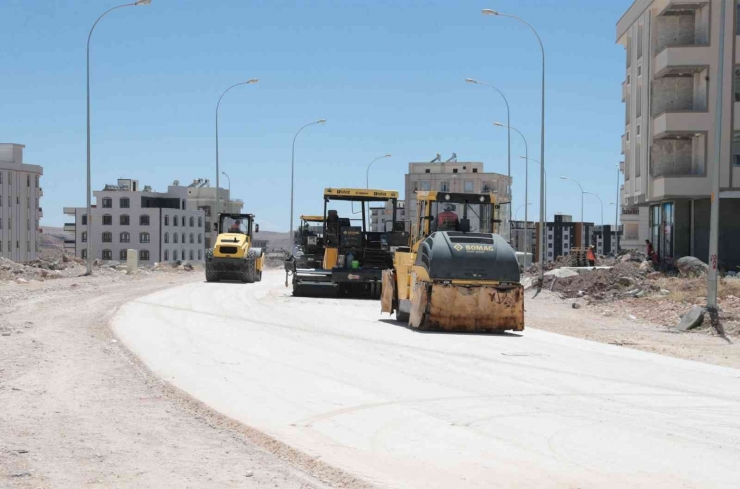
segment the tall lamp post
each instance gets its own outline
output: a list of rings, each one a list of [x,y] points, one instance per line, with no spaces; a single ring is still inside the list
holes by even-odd
[[[494,125],[498,127],[505,127],[509,129],[514,131],[519,134],[524,142],[525,148],[525,158],[529,159],[528,158],[528,145],[526,139],[522,133],[514,127],[507,125],[505,125],[499,122],[494,122]],[[528,196],[528,167],[529,166],[525,165],[525,202],[529,201]],[[530,252],[529,251],[528,240],[528,235],[529,234],[525,233],[525,265],[528,266],[526,253]],[[528,223],[528,207],[525,206],[525,229],[526,227],[526,223]]]
[[[615,205],[616,206],[615,213],[615,230],[616,236],[615,234],[616,244],[616,251],[618,254],[619,248],[619,237],[618,230],[619,216],[619,212],[621,205],[622,200],[620,196],[620,174],[621,170],[620,168],[620,164],[617,164],[617,189],[616,187],[617,195],[617,201]]]
[[[507,177],[509,177],[507,183],[507,194],[509,199],[511,199],[511,131],[508,127],[507,136]],[[507,128],[510,124],[510,109],[508,101],[504,94],[496,87],[488,83],[475,80],[470,78],[464,79],[468,83],[481,85],[489,87],[493,89],[500,94],[504,101],[507,109]]]
[[[382,159],[389,158],[393,155],[389,154],[386,154],[386,155],[376,158],[369,163],[366,172],[366,189],[369,189],[369,172],[372,165],[377,161]],[[369,221],[370,218],[369,214],[370,210],[369,203],[368,201],[367,207],[368,217],[367,215]]]
[[[222,171],[221,173],[225,176],[226,176],[228,183],[229,199],[231,199],[230,190],[231,188],[230,179],[229,175],[225,172]]]
[[[604,225],[603,210],[603,202],[602,200],[597,194],[589,192],[583,192],[583,194],[586,194],[591,195],[595,197],[599,200],[601,209],[601,223],[602,227]]]
[[[523,207],[527,206],[531,206],[533,204],[531,203],[527,203],[518,207],[515,213],[515,220],[518,220],[518,213]],[[525,228],[526,230],[526,227]]]
[[[540,147],[541,153],[540,157],[541,171],[540,196],[540,226],[544,234],[545,229],[545,211],[544,207],[545,203],[544,191],[545,155],[545,89],[546,85],[545,80],[545,53],[543,44],[539,35],[535,29],[529,23],[518,17],[489,9],[483,9],[481,14],[512,18],[526,25],[533,33],[537,39],[541,49],[542,57],[541,110],[541,138]],[[544,281],[544,266],[539,266],[539,280],[540,288]],[[540,262],[544,264],[544,246],[540,251]]]
[[[218,118],[220,104],[225,94],[234,88],[241,85],[256,84],[259,80],[255,78],[232,85],[223,92],[218,100],[216,108],[216,123],[215,127],[216,131],[216,218],[220,210],[220,183],[219,178],[220,174],[219,169],[219,147]]]
[[[124,4],[111,8],[100,15],[91,28],[88,35],[86,56],[87,60],[87,82],[86,87],[87,97],[87,246],[86,251],[87,255],[86,266],[86,275],[92,275],[93,251],[93,246],[92,223],[93,218],[91,210],[92,209],[91,198],[92,194],[91,185],[91,115],[90,92],[90,43],[93,32],[99,21],[106,15],[114,10],[131,6],[149,5],[152,0],[138,0],[133,3]]]
[[[584,192],[582,187],[580,183],[573,179],[564,176],[560,176],[560,179],[570,181],[578,185],[581,192],[581,223],[585,222],[584,221],[584,200],[583,196]]]
[[[289,236],[291,249],[292,251],[294,243],[293,240],[293,221],[294,199],[294,178],[295,144],[298,135],[306,128],[312,125],[323,124],[327,121],[325,119],[321,119],[314,122],[309,123],[301,127],[296,133],[293,140],[292,146],[291,169],[291,182],[290,205],[290,213]]]
[[[545,203],[544,207],[546,217],[547,215],[547,175],[546,171],[544,172],[545,178],[544,188],[545,192],[544,195],[545,199]],[[541,233],[541,245],[543,248],[546,247],[546,234],[544,228]],[[541,166],[540,162],[532,158],[528,158],[522,155],[519,157],[527,162],[534,162]]]

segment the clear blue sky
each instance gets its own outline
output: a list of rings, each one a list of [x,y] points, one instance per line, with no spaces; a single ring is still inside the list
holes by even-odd
[[[514,20],[480,15],[481,8],[492,8],[524,17],[538,29],[548,52],[547,125],[546,158],[550,178],[548,212],[562,211],[579,217],[580,199],[576,185],[557,178],[562,174],[579,179],[586,189],[602,196],[606,222],[613,222],[616,185],[624,111],[620,96],[624,72],[624,50],[615,43],[615,24],[632,0],[550,2],[543,0],[328,1],[153,0],[152,5],[115,10],[97,25],[92,44],[93,186],[96,190],[120,177],[131,177],[162,191],[176,178],[185,183],[202,176],[215,180],[214,111],[219,94],[232,83],[258,76],[260,84],[235,88],[223,99],[220,122],[220,168],[230,174],[234,196],[243,198],[264,229],[285,230],[288,224],[291,137],[302,124],[325,117],[327,125],[310,127],[298,137],[296,165],[296,214],[321,212],[321,190],[326,186],[364,186],[366,164],[376,157],[392,152],[393,158],[376,163],[371,174],[371,187],[402,190],[408,161],[430,161],[439,151],[445,158],[455,151],[461,161],[484,161],[486,170],[506,173],[506,131],[492,126],[494,120],[505,120],[505,107],[498,94],[484,87],[465,84],[463,78],[471,77],[494,84],[509,96],[513,122],[528,138],[531,157],[539,157],[540,53],[531,31]],[[85,205],[85,46],[88,30],[98,16],[117,1],[7,0],[0,2],[0,81],[0,141],[26,144],[25,160],[44,167],[44,225],[58,225],[66,220],[61,207]],[[524,204],[524,165],[517,156],[525,151],[519,140],[513,138],[514,207]],[[530,166],[530,217],[536,217],[538,179]],[[600,222],[598,200],[586,195],[586,220]]]

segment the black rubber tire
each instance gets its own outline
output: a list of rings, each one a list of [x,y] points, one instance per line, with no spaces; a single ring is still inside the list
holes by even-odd
[[[408,313],[401,312],[398,308],[395,312],[395,317],[397,321],[402,322],[409,322],[410,316],[410,314]]]
[[[244,270],[242,271],[242,275],[241,280],[245,283],[254,283],[256,279],[257,272],[256,271],[256,255],[254,251],[250,250],[247,256]]]
[[[205,266],[205,274],[207,282],[220,282],[220,276],[218,272],[212,269],[210,265],[209,258],[212,258],[213,254],[213,250],[209,249],[205,251],[205,259],[206,257]]]
[[[256,272],[256,277],[255,281],[257,282],[261,282],[262,278],[262,272],[261,270]]]

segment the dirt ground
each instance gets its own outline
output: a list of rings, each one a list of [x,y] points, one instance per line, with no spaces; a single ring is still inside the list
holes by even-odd
[[[112,335],[107,324],[118,306],[140,296],[201,278],[201,274],[159,274],[133,276],[105,275],[20,284],[13,282],[0,284],[0,323],[3,327],[0,337],[0,488],[69,488],[92,487],[139,488],[240,488],[253,487],[308,488],[333,486],[338,487],[358,487],[353,478],[327,467],[269,439],[259,439],[259,434],[249,433],[212,414],[201,405],[151,376]]]
[[[673,314],[677,316],[686,312],[686,306],[678,305],[666,299],[648,298],[623,300],[611,303],[595,303],[590,305],[579,299],[561,299],[558,294],[544,290],[535,298],[536,289],[528,289],[525,296],[526,326],[556,333],[679,358],[735,368],[740,368],[740,337],[730,335],[725,339],[721,337],[708,325],[690,332],[679,332],[675,327],[662,324],[649,319],[651,310],[654,316],[662,321],[666,314],[666,308],[670,307]],[[572,308],[574,303],[578,304],[578,309]]]

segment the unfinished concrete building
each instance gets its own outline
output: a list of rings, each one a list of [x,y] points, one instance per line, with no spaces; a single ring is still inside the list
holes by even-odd
[[[720,39],[720,0],[636,0],[617,24],[617,40],[626,50],[625,79],[622,88],[622,98],[625,103],[625,130],[622,141],[624,183],[621,220],[624,225],[621,248],[644,248],[644,239],[653,241],[662,262],[670,263],[681,256],[692,255],[708,262],[710,177],[713,161],[720,157],[720,264],[729,269],[740,264],[740,248],[735,243],[740,234],[740,224],[735,217],[740,210],[740,142],[740,93],[737,82],[740,71],[738,9],[735,2],[728,2],[724,39]],[[714,149],[718,63],[720,44],[724,44],[723,113],[720,154],[716,155]]]

